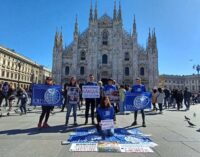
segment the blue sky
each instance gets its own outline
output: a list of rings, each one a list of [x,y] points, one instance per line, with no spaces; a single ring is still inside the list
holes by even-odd
[[[131,32],[133,17],[135,13],[138,36],[138,40],[141,45],[146,46],[146,42],[148,34],[148,29],[155,27],[156,31],[159,54],[159,70],[160,74],[191,74],[196,72],[192,69],[192,65],[200,63],[200,0],[121,0],[123,21],[124,27],[128,32]],[[0,28],[0,45],[13,49],[41,64],[51,68],[52,62],[52,53],[56,29],[60,30],[62,28],[64,39],[64,43],[67,45],[73,41],[73,35],[75,18],[76,14],[78,15],[79,31],[82,32],[87,28],[89,15],[90,4],[90,0],[0,0],[1,3],[0,8],[1,12],[0,17],[1,21]],[[114,0],[97,0],[98,6],[98,15],[100,16],[106,13],[111,16],[113,15]],[[93,4],[96,2],[93,0]],[[117,6],[119,1],[117,0]]]

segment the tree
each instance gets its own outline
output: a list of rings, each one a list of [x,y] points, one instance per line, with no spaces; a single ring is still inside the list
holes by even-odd
[[[193,65],[193,69],[197,71],[198,75],[200,71],[200,65],[199,64],[197,65]]]

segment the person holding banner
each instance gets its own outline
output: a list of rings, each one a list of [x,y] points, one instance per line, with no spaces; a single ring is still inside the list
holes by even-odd
[[[70,79],[70,83],[67,88],[67,98],[68,96],[67,100],[68,98],[67,109],[66,120],[65,124],[67,127],[71,111],[72,107],[73,108],[74,124],[75,126],[78,125],[77,122],[77,108],[79,101],[79,97],[80,89],[78,85],[75,77],[73,77]]]
[[[106,96],[104,96],[101,101],[100,107],[97,108],[97,123],[98,121],[97,128],[98,131],[103,137],[108,136],[112,136],[114,133],[114,121],[113,121],[115,116],[115,112],[113,107],[110,102],[108,97]]]
[[[86,103],[85,118],[85,125],[87,125],[88,121],[89,112],[90,106],[91,104],[91,112],[92,124],[95,125],[94,117],[95,105],[96,107],[95,103],[96,105],[96,99],[94,98],[87,98],[85,99]],[[86,83],[86,86],[97,86],[97,84],[98,83],[94,82],[94,77],[91,73],[89,76],[89,82]]]
[[[143,94],[142,93],[146,92],[146,89],[144,85],[142,84],[141,83],[141,78],[137,77],[139,78],[136,78],[136,85],[133,85],[131,92],[139,94]],[[145,114],[143,109],[141,110],[142,118],[142,122],[143,120],[142,126],[145,127],[146,127],[145,120]],[[132,126],[138,125],[137,124],[137,115],[138,111],[136,110],[134,113],[134,123],[133,121]]]
[[[39,119],[38,128],[42,128],[40,127],[46,128],[50,127],[47,122],[48,122],[50,112],[52,108],[52,106],[42,106],[42,112]],[[46,83],[44,84],[49,85],[51,85],[49,86],[53,85],[53,79],[51,77],[47,77],[46,79]],[[44,118],[45,116],[45,120],[43,124],[42,126],[42,122]]]

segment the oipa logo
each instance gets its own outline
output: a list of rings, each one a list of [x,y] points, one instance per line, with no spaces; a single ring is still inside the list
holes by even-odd
[[[44,95],[44,97],[45,101],[49,104],[56,104],[60,101],[61,97],[60,93],[57,89],[51,88],[49,90],[48,88]]]
[[[143,108],[147,106],[149,102],[149,98],[147,96],[142,95],[135,97],[135,98],[133,102],[134,107],[138,109]]]

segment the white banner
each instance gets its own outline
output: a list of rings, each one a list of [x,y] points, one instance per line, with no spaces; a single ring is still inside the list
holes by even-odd
[[[100,98],[100,87],[98,86],[82,86],[82,97],[85,98]]]
[[[98,151],[97,147],[97,143],[72,143],[71,148],[70,146],[70,151],[81,152],[97,152]]]

